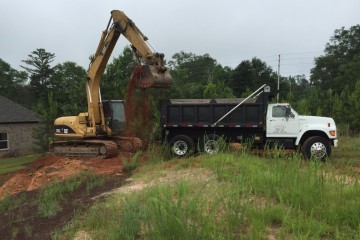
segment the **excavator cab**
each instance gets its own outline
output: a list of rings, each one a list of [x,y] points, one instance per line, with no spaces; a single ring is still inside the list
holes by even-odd
[[[102,104],[103,104],[104,115],[106,124],[110,127],[112,135],[119,135],[125,131],[126,129],[126,121],[124,105],[124,101],[122,100],[104,100]]]

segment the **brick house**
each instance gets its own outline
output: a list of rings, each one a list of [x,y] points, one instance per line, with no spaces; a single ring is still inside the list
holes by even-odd
[[[28,154],[32,152],[33,142],[32,132],[35,127],[39,126],[41,120],[35,113],[24,107],[4,97],[0,96],[0,158],[4,157],[8,157],[18,155],[23,155]]]

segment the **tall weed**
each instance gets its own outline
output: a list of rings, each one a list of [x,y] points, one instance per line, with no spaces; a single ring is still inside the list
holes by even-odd
[[[101,177],[94,174],[89,171],[84,171],[70,178],[63,182],[56,181],[42,187],[39,194],[37,201],[39,206],[38,209],[39,213],[44,216],[54,216],[62,210],[61,205],[61,201],[66,201],[65,194],[75,191],[80,188],[82,184],[86,184],[86,188],[87,192],[91,191],[94,187],[103,185],[105,180]]]
[[[127,173],[129,173],[133,171],[137,168],[139,160],[142,154],[142,152],[141,151],[137,151],[131,158],[129,162],[126,158],[123,162],[124,168],[123,166],[123,171]]]

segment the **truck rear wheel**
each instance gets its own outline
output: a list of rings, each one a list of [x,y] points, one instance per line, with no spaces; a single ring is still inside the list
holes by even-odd
[[[193,151],[194,147],[194,142],[189,136],[185,135],[176,135],[170,140],[170,144],[172,153],[178,157],[183,157],[188,155]]]
[[[322,137],[318,136],[314,136],[309,138],[302,144],[301,149],[303,156],[308,160],[312,159],[324,161],[328,157],[330,157],[331,153],[331,145],[329,141]]]
[[[201,146],[201,150],[206,153],[209,154],[214,154],[218,153],[220,149],[220,145],[219,141],[218,141],[220,137],[214,134],[209,134],[211,135],[204,136],[202,140]]]

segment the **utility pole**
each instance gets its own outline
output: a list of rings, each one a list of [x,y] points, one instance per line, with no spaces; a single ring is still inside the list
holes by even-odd
[[[292,82],[290,77],[290,98],[292,98]]]
[[[279,102],[279,94],[280,80],[280,55],[279,53],[278,66],[278,77],[277,92],[277,102]]]

